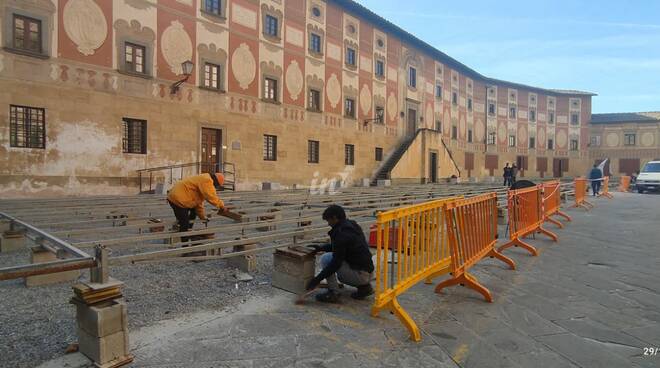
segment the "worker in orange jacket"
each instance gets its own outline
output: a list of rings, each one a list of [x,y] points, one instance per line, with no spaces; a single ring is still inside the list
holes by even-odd
[[[224,176],[220,173],[205,173],[198,175],[189,177],[176,183],[169,192],[167,199],[174,212],[176,218],[181,232],[187,231],[193,226],[189,223],[197,217],[204,221],[208,221],[207,217],[204,210],[204,201],[207,201],[219,209],[219,212],[224,212],[225,210],[223,201],[218,198],[216,188],[220,188],[224,183]],[[187,242],[190,237],[182,237],[182,241]]]

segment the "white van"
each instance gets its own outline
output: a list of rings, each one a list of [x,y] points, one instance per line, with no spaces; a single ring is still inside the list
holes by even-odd
[[[660,190],[660,160],[654,160],[645,164],[645,165],[637,178],[636,187],[639,193],[643,193],[645,191],[655,191]]]

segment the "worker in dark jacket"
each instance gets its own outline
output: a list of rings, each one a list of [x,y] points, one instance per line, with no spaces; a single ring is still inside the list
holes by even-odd
[[[318,275],[308,282],[306,290],[312,290],[318,286],[323,279],[327,279],[328,289],[326,293],[316,295],[316,299],[321,302],[335,303],[339,301],[340,294],[337,278],[343,283],[357,288],[357,291],[351,294],[352,298],[360,300],[364,299],[374,292],[370,282],[374,271],[371,253],[361,227],[354,221],[347,219],[344,209],[337,205],[331,205],[323,212],[323,218],[332,228],[329,233],[331,243],[323,245],[312,245],[316,252],[327,252],[321,258],[320,262],[323,269]]]
[[[509,187],[513,184],[511,181],[511,177],[512,173],[511,170],[512,170],[508,162],[507,162],[503,170],[503,177],[504,179],[503,186],[509,186]]]
[[[599,193],[600,188],[603,175],[602,171],[598,168],[598,165],[594,164],[593,167],[590,172],[589,176],[590,182],[591,180],[592,190],[593,196],[597,196]]]

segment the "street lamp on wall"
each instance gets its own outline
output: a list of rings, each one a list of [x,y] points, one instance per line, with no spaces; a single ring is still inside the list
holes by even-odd
[[[184,78],[176,82],[171,85],[171,94],[175,94],[177,93],[179,89],[181,84],[182,84],[188,80],[192,73],[193,68],[194,64],[190,60],[186,61],[181,64],[182,68],[182,73],[184,76]]]

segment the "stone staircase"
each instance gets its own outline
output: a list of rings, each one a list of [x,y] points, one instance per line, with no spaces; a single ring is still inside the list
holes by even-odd
[[[390,178],[390,174],[392,170],[396,165],[400,159],[410,146],[420,131],[419,129],[414,136],[408,138],[404,141],[401,144],[385,161],[378,170],[372,179],[371,186],[375,186],[378,180],[385,180]]]

